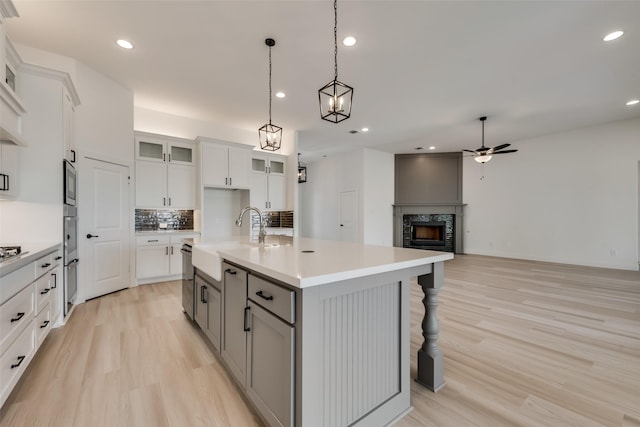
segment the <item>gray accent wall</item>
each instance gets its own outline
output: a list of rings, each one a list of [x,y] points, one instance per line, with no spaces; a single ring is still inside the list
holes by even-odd
[[[462,204],[462,155],[458,152],[453,153],[413,154],[399,154],[395,156],[395,205],[456,204]]]

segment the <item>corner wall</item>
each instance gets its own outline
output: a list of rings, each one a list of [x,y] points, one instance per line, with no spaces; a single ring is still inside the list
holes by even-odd
[[[638,196],[638,162],[640,158],[640,119],[633,119],[512,143],[519,153],[498,156],[483,166],[469,157],[464,159],[463,174],[463,191],[465,207],[464,224],[465,253],[546,261],[572,264],[634,270],[638,270]]]

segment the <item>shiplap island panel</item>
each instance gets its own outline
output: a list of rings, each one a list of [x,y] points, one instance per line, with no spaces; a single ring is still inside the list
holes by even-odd
[[[438,327],[435,311],[437,302],[436,294],[442,282],[442,263],[454,257],[449,253],[269,235],[265,244],[260,244],[247,238],[238,238],[219,241],[194,241],[194,266],[222,279],[246,272],[248,279],[242,290],[247,299],[243,322],[233,329],[222,325],[222,340],[247,340],[247,378],[239,382],[268,424],[298,426],[333,425],[383,426],[392,423],[410,411],[409,299],[411,278],[416,277],[429,297],[425,299],[426,316],[423,325],[425,342],[418,355],[420,370],[417,380],[435,391],[443,385],[442,356],[437,347]],[[280,390],[272,390],[273,396],[266,399],[254,386],[260,379],[254,365],[267,370],[271,363],[276,370],[293,372],[293,380]],[[259,342],[256,337],[268,327],[272,336],[286,336],[292,331],[293,342],[284,345],[278,340]],[[287,347],[294,352],[289,366],[272,355],[287,353]],[[229,314],[223,306],[223,319]]]

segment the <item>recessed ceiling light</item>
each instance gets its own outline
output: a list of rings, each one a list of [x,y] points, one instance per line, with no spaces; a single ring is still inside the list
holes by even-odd
[[[617,30],[606,35],[603,39],[605,41],[611,41],[616,39],[620,37],[624,34],[624,32],[620,30]]]
[[[132,43],[128,41],[123,39],[120,39],[115,42],[119,45],[119,46],[125,49],[132,49],[133,47]]]
[[[429,148],[430,150],[434,150],[437,148],[434,146],[430,146]]]
[[[275,96],[278,98],[285,98],[286,96],[287,95],[283,92],[276,92]]]
[[[350,47],[355,45],[357,42],[356,38],[352,36],[348,36],[343,39],[343,45],[346,46]]]
[[[360,130],[363,132],[368,132],[369,130],[369,128],[365,127],[364,127]]]
[[[632,100],[631,100],[626,103],[627,106],[632,106],[640,103],[640,100],[636,99]]]

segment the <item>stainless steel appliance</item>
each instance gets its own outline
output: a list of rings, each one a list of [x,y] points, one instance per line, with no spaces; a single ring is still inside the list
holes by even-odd
[[[194,268],[192,262],[192,247],[189,243],[184,243],[181,250],[182,256],[182,304],[184,312],[194,321],[195,284],[194,281]]]
[[[63,199],[65,205],[74,206],[76,205],[77,181],[76,176],[77,178],[76,170],[74,166],[67,160],[63,160],[64,180],[64,192]]]
[[[2,246],[4,247],[0,247],[0,262],[2,262],[8,260],[13,257],[23,254],[26,254],[27,252],[22,253],[22,250],[20,246]]]
[[[78,244],[77,233],[78,227],[77,208],[74,206],[64,205],[64,236],[63,253],[64,275],[64,302],[63,307],[65,316],[69,313],[75,301],[77,292],[77,268],[79,260],[78,257]]]

